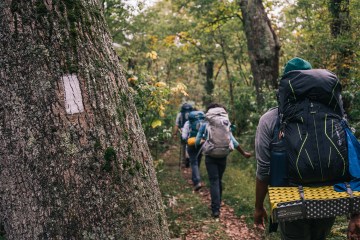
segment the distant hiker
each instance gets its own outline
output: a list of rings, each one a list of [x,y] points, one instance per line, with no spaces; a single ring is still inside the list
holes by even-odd
[[[199,167],[201,162],[202,155],[199,151],[201,148],[195,145],[195,140],[198,132],[205,119],[205,114],[201,111],[191,111],[188,116],[188,121],[186,121],[182,131],[182,138],[187,144],[187,152],[189,156],[192,173],[192,179],[195,191],[198,191],[202,187],[201,182]]]
[[[181,134],[181,133],[185,123],[188,119],[188,116],[191,111],[193,111],[193,107],[192,105],[188,103],[184,103],[181,107],[180,111],[177,115],[175,122],[175,126],[173,131],[173,135],[175,139],[176,138],[179,131]],[[186,142],[181,140],[180,159],[180,164],[183,169],[185,167],[188,168],[190,163],[188,154],[186,150]]]
[[[211,203],[212,215],[213,217],[218,218],[220,214],[220,209],[222,194],[222,179],[226,166],[226,160],[228,155],[233,149],[237,149],[244,157],[249,158],[251,154],[243,150],[233,136],[230,129],[231,125],[225,107],[216,103],[212,103],[207,107],[206,116],[206,121],[200,128],[196,138],[196,145],[199,146],[203,142],[202,152],[205,156],[205,162],[210,184]]]
[[[256,183],[256,194],[254,220],[256,226],[263,229],[267,214],[263,204],[268,190],[268,185],[277,186],[299,186],[300,193],[304,186],[319,186],[330,185],[337,181],[349,181],[348,171],[345,171],[347,154],[346,144],[344,140],[344,131],[340,124],[343,115],[343,111],[340,96],[341,87],[335,75],[327,70],[319,69],[312,70],[311,64],[300,58],[292,58],[285,66],[279,89],[279,107],[271,109],[260,118],[255,137],[255,148],[257,164]],[[334,223],[335,217],[327,217],[325,218],[306,218],[288,221],[283,221],[279,223],[282,240],[324,240],[329,233]],[[354,212],[350,218],[348,232],[348,236],[360,237],[360,215]],[[275,146],[280,143],[284,144],[282,149],[283,159],[273,153]],[[272,167],[284,160],[285,166]],[[277,157],[279,162],[273,160]],[[327,90],[331,94],[326,94]]]

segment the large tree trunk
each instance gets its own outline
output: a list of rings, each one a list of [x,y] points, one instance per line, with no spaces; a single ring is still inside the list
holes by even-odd
[[[262,94],[264,85],[278,87],[279,56],[280,45],[277,37],[272,28],[271,23],[266,13],[261,0],[237,0],[241,9],[243,22],[248,46],[248,50],[257,96],[257,100],[258,106],[263,106],[263,102],[264,100]]]
[[[128,86],[118,62],[118,58],[112,48],[112,42],[106,30],[99,0],[2,0],[0,7],[0,164],[1,221],[4,223],[7,239],[168,239],[168,231],[159,189],[148,148],[134,104],[128,90]]]

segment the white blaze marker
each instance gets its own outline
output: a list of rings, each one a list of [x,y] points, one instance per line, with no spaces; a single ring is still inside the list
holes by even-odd
[[[63,84],[64,82],[65,98],[65,104],[66,112],[67,114],[71,114],[80,113],[84,111],[83,101],[82,98],[81,91],[78,78],[75,74],[69,74],[62,76]]]

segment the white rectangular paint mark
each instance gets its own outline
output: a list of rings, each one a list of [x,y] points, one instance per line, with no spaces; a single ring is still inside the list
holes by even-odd
[[[69,74],[62,76],[63,84],[64,82],[65,98],[65,104],[66,112],[67,114],[71,114],[80,113],[84,111],[83,101],[82,98],[81,91],[78,78],[75,74]]]

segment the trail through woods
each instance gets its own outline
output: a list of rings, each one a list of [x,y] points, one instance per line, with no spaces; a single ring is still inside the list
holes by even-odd
[[[193,197],[200,198],[202,203],[208,206],[208,211],[209,213],[207,219],[201,222],[201,227],[197,226],[193,228],[190,224],[188,227],[180,238],[172,238],[175,239],[197,240],[218,239],[229,239],[233,240],[237,239],[264,239],[260,233],[255,232],[253,228],[249,228],[245,221],[245,217],[243,216],[239,218],[234,213],[234,209],[223,203],[221,207],[221,214],[219,219],[215,219],[211,217],[210,202],[210,193],[207,186],[203,186],[198,192],[193,192]],[[169,171],[171,166],[176,168],[176,163],[178,163],[179,155],[179,146],[171,146],[169,150],[163,154],[162,158],[165,164],[164,171]],[[192,188],[191,175],[191,168],[181,169],[181,176],[186,180],[189,188]],[[181,206],[181,201],[177,202],[176,211],[186,211],[185,207]],[[213,228],[215,222],[217,222],[218,229],[214,231],[209,231],[209,228]],[[182,218],[175,221],[183,221],[187,219]],[[201,164],[205,164],[203,159]],[[178,224],[182,226],[187,224]],[[178,167],[176,171],[180,171]]]

